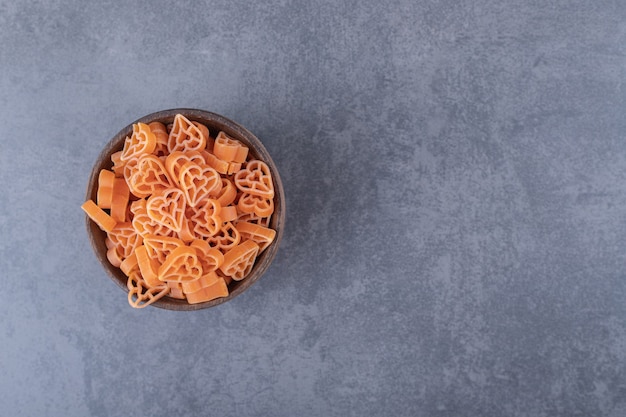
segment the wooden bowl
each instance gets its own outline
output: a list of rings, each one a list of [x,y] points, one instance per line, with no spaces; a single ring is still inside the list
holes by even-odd
[[[86,199],[96,200],[99,172],[103,169],[112,169],[111,155],[115,152],[122,150],[125,138],[132,134],[132,124],[140,122],[147,124],[156,121],[166,125],[172,123],[176,114],[182,114],[190,120],[199,122],[207,126],[213,138],[220,130],[249,146],[249,155],[264,162],[270,167],[273,177],[275,192],[274,200],[275,210],[271,219],[270,227],[276,231],[276,236],[272,244],[258,257],[252,270],[248,276],[240,281],[233,280],[229,285],[229,296],[198,304],[190,304],[185,300],[171,298],[166,296],[151,305],[170,310],[195,310],[213,307],[228,301],[241,294],[259,279],[266,271],[276,255],[283,233],[285,218],[285,200],[283,186],[277,168],[269,154],[258,138],[239,124],[220,115],[206,111],[195,109],[171,109],[150,114],[139,119],[125,127],[111,139],[100,154],[92,170],[87,188]],[[105,270],[114,282],[128,294],[127,278],[120,269],[110,264],[106,255],[107,249],[105,243],[106,233],[86,216],[86,227],[94,252]]]

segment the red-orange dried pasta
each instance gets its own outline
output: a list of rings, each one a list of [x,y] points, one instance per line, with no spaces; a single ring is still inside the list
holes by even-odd
[[[159,122],[135,124],[131,135],[126,138],[123,149],[111,155],[112,169],[101,171],[97,197],[98,205],[88,200],[83,206],[86,213],[106,232],[107,259],[128,276],[128,302],[134,308],[142,308],[166,297],[184,299],[193,304],[228,296],[230,282],[245,279],[252,270],[257,256],[271,244],[276,232],[268,227],[274,208],[274,191],[272,175],[267,164],[254,158],[246,145],[221,131],[212,139],[208,127],[177,114],[173,122],[167,126]]]

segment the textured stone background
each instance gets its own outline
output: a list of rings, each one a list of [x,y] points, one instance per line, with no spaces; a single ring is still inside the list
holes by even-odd
[[[61,0],[0,0],[0,409],[14,416],[193,416],[626,416],[626,86],[626,4],[622,1],[359,1],[273,1],[141,2]],[[104,275],[87,241],[81,205],[90,168],[102,146],[123,126],[150,112],[173,107],[194,107],[215,111],[240,122],[262,138],[281,171],[288,200],[288,225],[279,254],[267,275],[242,296],[219,308],[191,313],[130,309],[122,292]]]

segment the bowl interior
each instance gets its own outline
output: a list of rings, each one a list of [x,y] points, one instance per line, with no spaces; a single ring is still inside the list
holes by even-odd
[[[88,183],[86,199],[96,200],[99,172],[103,169],[110,169],[113,165],[110,156],[123,148],[125,137],[132,135],[132,125],[139,122],[147,124],[156,121],[166,124],[172,123],[176,114],[182,114],[190,120],[198,122],[207,126],[212,137],[216,136],[219,131],[223,131],[228,135],[241,141],[249,147],[249,155],[268,164],[272,173],[275,191],[274,202],[275,210],[271,218],[270,227],[276,231],[276,236],[272,244],[258,257],[251,273],[241,281],[232,281],[229,285],[229,296],[198,304],[190,304],[185,300],[174,299],[166,296],[151,305],[158,307],[173,310],[196,310],[212,307],[228,301],[242,293],[261,277],[269,267],[277,252],[283,233],[285,217],[284,193],[282,183],[277,169],[269,154],[260,141],[250,132],[238,124],[218,114],[196,109],[171,109],[150,114],[135,121],[124,128],[105,146],[94,166]],[[119,287],[128,293],[127,278],[121,270],[110,264],[106,256],[107,249],[105,243],[106,233],[86,216],[87,230],[94,252],[107,273]]]

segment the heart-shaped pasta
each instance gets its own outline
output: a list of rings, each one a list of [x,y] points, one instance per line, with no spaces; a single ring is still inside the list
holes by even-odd
[[[267,199],[272,199],[274,196],[274,188],[270,169],[265,163],[259,160],[252,160],[246,164],[245,168],[238,171],[235,175],[235,184],[242,192],[254,195]]]
[[[222,224],[222,221],[220,216],[221,206],[217,200],[211,199],[206,199],[197,204],[195,215],[194,213],[190,219],[193,225],[193,231],[196,236],[202,238],[209,238],[215,235],[219,231]]]
[[[161,285],[152,287],[147,284],[138,271],[133,271],[129,276],[127,282],[127,288],[129,289],[128,296],[128,301],[131,306],[135,308],[143,308],[157,301],[169,293],[170,289],[164,282]]]
[[[159,280],[164,281],[170,281],[182,283],[196,280],[202,276],[202,266],[199,260],[195,249],[187,246],[182,246],[177,248],[168,255],[164,263],[159,267],[158,276]]]
[[[203,275],[213,272],[219,268],[223,262],[224,257],[221,251],[217,248],[209,246],[209,243],[201,239],[196,239],[190,243],[190,247],[196,249],[197,255],[199,260],[202,265],[203,271]]]
[[[205,149],[206,145],[206,139],[200,129],[183,115],[177,114],[175,117],[172,129],[169,134],[168,143],[168,149],[170,153],[177,151],[181,151],[185,152],[192,151],[200,151]]]
[[[198,152],[185,152],[177,151],[167,155],[165,162],[165,166],[168,173],[174,184],[178,187],[180,186],[179,180],[180,172],[183,166],[191,162],[201,166],[206,164],[205,158]]]
[[[192,162],[187,162],[181,169],[179,173],[179,181],[180,187],[184,193],[188,205],[195,208],[198,203],[209,196],[215,196],[221,191],[222,185],[220,174],[212,168],[206,165],[202,166]]]
[[[129,188],[134,195],[143,198],[162,191],[173,186],[172,182],[161,160],[156,155],[144,155],[138,159],[136,168],[132,172],[128,181]]]
[[[226,252],[234,247],[240,243],[241,237],[239,231],[235,228],[231,222],[224,222],[221,227],[219,231],[213,236],[208,239],[209,244],[213,247],[218,249],[223,252]]]
[[[156,136],[151,131],[149,126],[143,123],[138,123],[133,125],[133,132],[131,136],[126,138],[120,159],[125,162],[131,159],[136,158],[145,154],[149,154],[153,152],[156,146]]]
[[[243,193],[239,198],[238,202],[237,207],[242,213],[253,213],[260,217],[267,217],[271,215],[274,211],[274,204],[273,199],[264,198],[253,194]]]
[[[251,240],[246,240],[224,254],[224,262],[220,268],[223,273],[238,281],[243,279],[250,273],[259,250],[259,246]]]
[[[130,256],[137,246],[141,245],[143,239],[141,235],[138,234],[130,222],[117,223],[117,224],[109,233],[106,240],[106,244],[108,249],[114,248],[121,260],[123,260]]]
[[[181,228],[185,212],[186,203],[184,193],[180,190],[176,188],[170,188],[158,193],[150,196],[147,201],[146,207],[148,216],[156,222],[174,231],[179,232]]]
[[[151,235],[155,235],[172,237],[177,233],[169,228],[158,223],[148,216],[147,212],[146,203],[147,203],[145,199],[135,200],[130,206],[130,209],[133,214],[132,220],[132,224],[137,233],[142,236]]]
[[[176,249],[185,245],[181,240],[174,237],[170,237],[155,235],[145,235],[143,242],[146,247],[148,255],[153,259],[156,259],[160,265],[164,263],[168,255]]]

